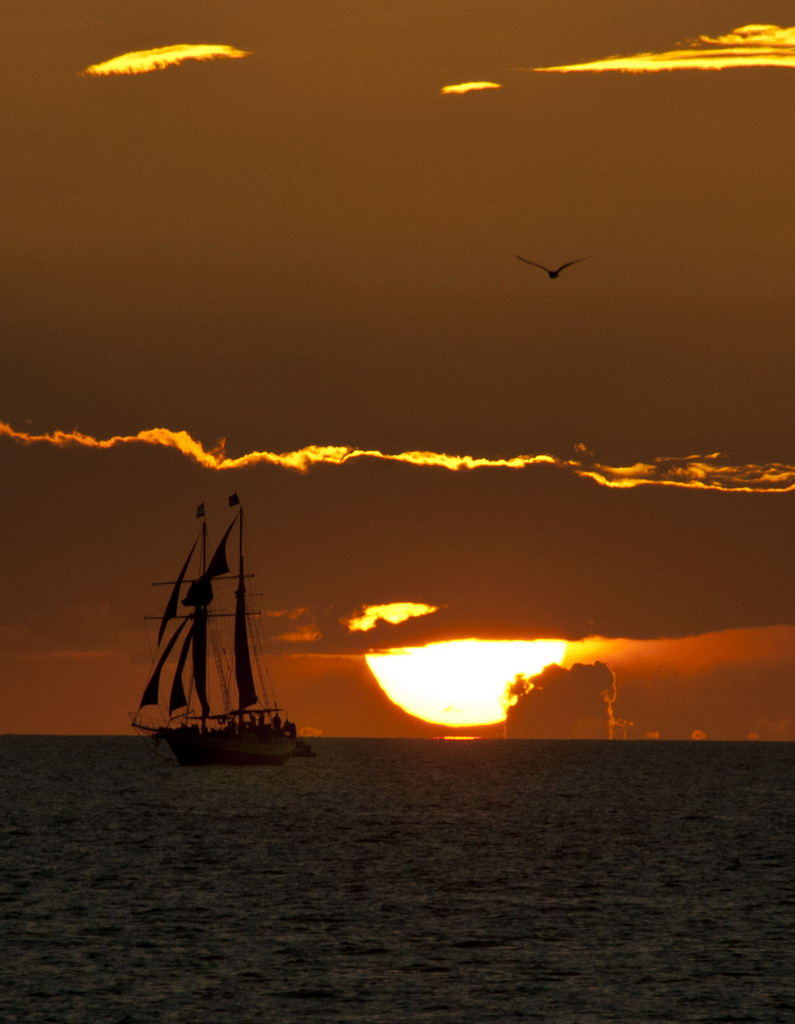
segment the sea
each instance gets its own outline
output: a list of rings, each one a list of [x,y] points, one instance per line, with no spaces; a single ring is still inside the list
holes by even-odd
[[[23,1024],[247,1024],[255,1022],[478,1024],[485,1022],[795,1022],[795,744],[749,742],[313,739],[318,756],[277,767],[181,767],[144,737],[0,737],[1,1021]]]

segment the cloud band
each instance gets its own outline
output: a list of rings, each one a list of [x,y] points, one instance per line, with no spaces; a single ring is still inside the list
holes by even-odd
[[[343,446],[309,446],[289,452],[254,451],[237,457],[227,456],[224,440],[209,450],[185,431],[174,431],[167,428],[152,428],[133,435],[118,435],[105,439],[98,439],[78,431],[57,430],[50,433],[34,434],[15,430],[10,424],[0,421],[0,435],[26,445],[42,443],[62,448],[76,446],[105,450],[128,444],[147,444],[175,449],[189,459],[210,470],[229,470],[263,464],[305,472],[316,464],[339,465],[362,459],[398,462],[415,466],[443,468],[452,471],[487,469],[522,469],[538,465],[553,466],[608,488],[628,489],[640,486],[661,486],[729,492],[762,493],[789,493],[795,491],[795,465],[772,463],[736,465],[723,461],[720,453],[674,457],[661,457],[627,466],[610,466],[583,458],[565,459],[546,454],[524,455],[494,459],[469,455],[456,455],[427,451],[384,452]]]
[[[773,25],[751,24],[737,28],[725,35],[714,37],[703,35],[682,48],[660,53],[642,53],[629,56],[615,56],[579,64],[532,68],[533,71],[562,73],[619,71],[640,73],[670,70],[721,70],[733,68],[764,67],[795,67],[795,27],[781,27]]]

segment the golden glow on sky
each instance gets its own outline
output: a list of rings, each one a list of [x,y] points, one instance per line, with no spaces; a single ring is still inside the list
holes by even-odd
[[[442,95],[457,94],[463,94],[473,91],[477,91],[498,89],[502,87],[500,84],[488,81],[473,81],[444,86],[440,91]]]
[[[528,677],[538,674],[547,664],[560,663],[566,653],[566,642],[554,640],[520,641],[484,641],[469,639],[431,644],[421,647],[399,649],[366,655],[367,664],[388,697],[405,711],[429,722],[453,727],[494,724],[504,720],[509,703],[508,688],[518,674]]]
[[[642,53],[624,57],[614,56],[585,63],[531,69],[535,71],[554,72],[602,72],[606,71],[651,72],[680,69],[711,70],[752,67],[795,67],[795,27],[784,27],[762,24],[750,24],[735,29],[724,36],[713,37],[702,35],[681,48],[661,53]]]
[[[795,466],[782,463],[770,463],[738,465],[724,461],[720,454],[660,457],[626,466],[610,466],[594,461],[581,445],[576,446],[581,458],[563,459],[549,455],[520,455],[499,459],[421,451],[391,453],[340,446],[310,446],[287,453],[256,451],[236,457],[227,457],[224,440],[209,450],[185,431],[156,428],[140,431],[134,435],[119,435],[101,440],[77,431],[58,430],[40,435],[16,430],[7,423],[0,421],[0,434],[23,444],[46,443],[57,447],[80,446],[104,450],[127,444],[146,444],[173,448],[207,469],[230,470],[263,463],[304,472],[319,463],[337,465],[364,458],[458,471],[482,469],[521,469],[538,465],[552,466],[610,488],[629,489],[638,486],[666,486],[691,489],[754,493],[789,493],[795,491]]]
[[[374,628],[379,619],[392,624],[398,624],[412,618],[426,615],[438,611],[437,607],[421,603],[407,602],[394,602],[389,604],[365,606],[360,613],[344,622],[350,631],[368,631]]]
[[[251,53],[223,44],[177,44],[169,46],[140,51],[132,51],[98,64],[87,67],[81,74],[93,76],[142,74],[158,70],[190,60],[202,61],[220,59],[233,59],[246,57]]]

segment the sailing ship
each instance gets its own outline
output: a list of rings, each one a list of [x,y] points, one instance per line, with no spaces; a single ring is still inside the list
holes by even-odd
[[[203,504],[196,513],[202,519],[201,530],[175,580],[166,581],[172,588],[158,629],[156,661],[137,712],[132,715],[133,728],[160,743],[165,742],[181,765],[283,765],[294,757],[311,757],[315,754],[271,696],[272,686],[257,631],[249,628],[254,615],[248,608],[246,581],[252,578],[244,569],[244,512],[236,493],[228,499],[237,512],[208,560],[207,530]],[[237,572],[232,574],[227,559],[227,544],[234,530],[237,535]],[[234,609],[228,612],[215,596],[234,585]],[[161,683],[161,676],[178,648],[170,687]],[[225,642],[222,619],[233,622],[231,645]],[[190,657],[189,675],[185,670]]]

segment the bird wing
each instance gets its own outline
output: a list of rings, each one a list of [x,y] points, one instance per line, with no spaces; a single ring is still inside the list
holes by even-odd
[[[546,267],[540,264],[536,263],[518,255],[517,254],[516,258],[526,263],[534,266],[545,271],[545,272],[550,273],[549,268]]]
[[[565,263],[559,267],[558,267],[556,272],[558,273],[564,269],[585,260],[590,257],[584,257],[582,258]]]

